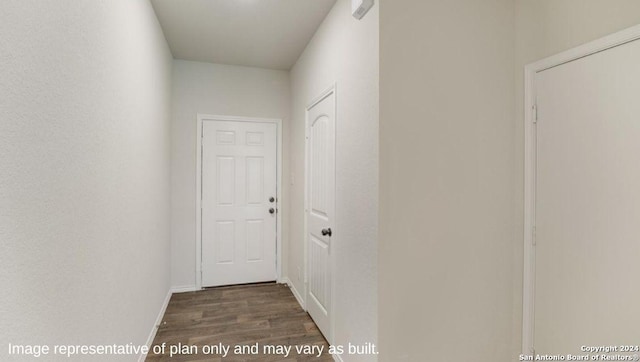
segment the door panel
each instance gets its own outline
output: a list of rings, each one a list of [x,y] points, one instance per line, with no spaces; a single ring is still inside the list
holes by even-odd
[[[536,252],[534,346],[538,354],[581,354],[580,346],[637,345],[640,340],[640,319],[638,279],[640,275],[640,124],[640,41],[635,41],[538,73],[536,83],[538,103],[536,193]]]
[[[329,267],[328,254],[329,256],[328,244],[311,235],[310,263],[311,277],[309,283],[309,293],[312,298],[313,296],[314,302],[320,307],[322,314],[327,314],[330,291],[328,289],[330,285],[327,277],[329,274],[328,266]]]
[[[272,197],[277,198],[276,160],[277,152],[277,125],[270,123],[218,121],[203,121],[202,174],[202,283],[204,287],[270,281],[276,280],[276,203],[268,200]],[[268,212],[273,207],[274,213]]]
[[[262,204],[265,197],[264,192],[264,157],[246,157],[247,193],[247,204],[254,205]]]
[[[217,242],[217,246],[215,255],[217,264],[233,263],[235,259],[235,249],[236,231],[235,222],[232,220],[216,220]]]
[[[263,238],[264,234],[264,220],[247,220],[247,262],[257,262],[263,260],[263,254],[264,242]]]
[[[335,217],[334,211],[335,199],[335,92],[331,93],[310,108],[307,113],[308,137],[308,181],[307,190],[308,208],[307,217],[308,287],[307,310],[327,339],[331,341],[330,328],[332,268],[332,260],[333,256],[331,244],[332,235],[325,232],[334,227]]]
[[[217,203],[219,206],[226,205],[230,206],[234,204],[235,188],[236,183],[235,162],[235,157],[223,156],[217,156],[217,197]]]

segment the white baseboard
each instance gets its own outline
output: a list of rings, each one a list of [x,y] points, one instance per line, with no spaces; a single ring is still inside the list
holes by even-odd
[[[197,291],[197,289],[195,285],[188,285],[184,286],[175,286],[171,288],[171,292],[174,293],[179,293],[192,292]]]
[[[146,346],[150,349],[159,327],[161,323],[170,300],[173,293],[172,290],[169,290],[161,307],[161,309],[152,328],[146,343]],[[141,354],[138,360],[140,362],[144,362],[147,356],[146,352]]]
[[[279,282],[283,284],[287,284],[291,290],[294,296],[302,308],[302,309],[306,311],[306,307],[304,301],[301,294],[299,293],[292,282],[286,277],[282,278],[281,278]]]

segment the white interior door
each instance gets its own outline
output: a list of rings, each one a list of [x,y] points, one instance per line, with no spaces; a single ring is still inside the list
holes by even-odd
[[[331,306],[333,251],[331,240],[334,232],[335,213],[334,209],[335,201],[335,93],[332,91],[321,100],[307,110],[308,182],[306,189],[307,199],[307,269],[308,281],[307,310],[329,342],[331,338],[331,324],[330,320]]]
[[[640,282],[640,41],[635,41],[537,73],[535,81],[538,113],[536,129],[537,162],[535,190],[535,258],[534,348],[537,354],[566,354],[582,355],[581,346],[636,346],[640,344]]]
[[[276,232],[277,166],[276,162],[277,150],[277,125],[272,123],[221,121],[203,121],[202,134],[202,281],[203,287],[270,281],[276,280]]]

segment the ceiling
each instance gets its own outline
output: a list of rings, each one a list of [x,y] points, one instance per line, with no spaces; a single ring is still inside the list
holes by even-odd
[[[336,0],[151,0],[174,58],[206,62],[286,70],[293,66]]]

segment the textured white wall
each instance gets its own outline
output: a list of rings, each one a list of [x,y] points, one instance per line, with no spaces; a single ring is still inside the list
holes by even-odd
[[[514,214],[516,223],[514,234],[515,245],[514,256],[515,260],[514,273],[516,285],[514,289],[514,331],[515,341],[513,355],[514,360],[520,352],[521,347],[523,247],[524,149],[524,103],[524,67],[528,64],[635,25],[640,24],[640,2],[636,0],[619,0],[611,1],[589,0],[516,0],[516,56],[515,63],[516,99],[514,136],[515,140],[513,152],[516,160],[514,172],[515,180]]]
[[[298,267],[304,272],[304,191],[305,109],[309,103],[335,82],[337,86],[336,193],[336,209],[335,242],[332,247],[336,257],[336,304],[333,309],[336,317],[334,344],[377,342],[377,254],[378,190],[378,11],[377,4],[361,22],[351,16],[350,0],[339,0],[329,14],[291,71],[292,114],[291,131],[291,166],[292,172],[289,265],[289,276],[298,292],[304,293],[304,281],[298,278]],[[373,356],[343,355],[344,361],[375,360]]]
[[[102,343],[145,343],[169,289],[170,145],[169,135],[171,56],[151,6],[146,0],[77,1],[3,0],[0,4],[0,289],[0,360],[12,360],[7,354],[7,344]],[[137,360],[134,355],[117,360]],[[104,357],[91,360],[115,360]]]
[[[196,170],[196,121],[198,113],[283,119],[283,172],[285,179],[281,201],[283,225],[288,225],[288,189],[286,180],[289,170],[288,158],[289,82],[289,72],[256,68],[213,64],[180,60],[175,60],[173,64],[173,96],[171,137],[172,141],[171,151],[172,233],[172,286],[177,287],[195,287],[195,259],[196,217],[195,210],[196,190],[195,186]],[[287,229],[282,235],[284,257],[286,263],[287,239]]]
[[[514,30],[514,2],[510,0],[405,1],[381,1],[380,38],[380,183],[380,323],[381,361],[416,361],[421,360],[454,361],[503,362],[512,361],[513,255],[513,190]]]

